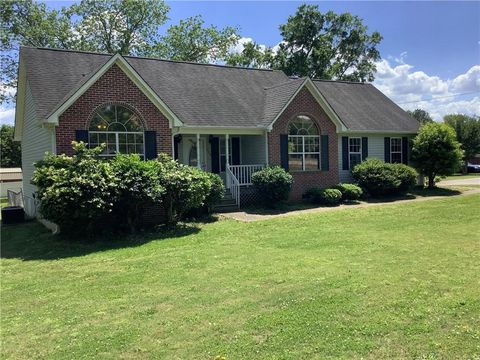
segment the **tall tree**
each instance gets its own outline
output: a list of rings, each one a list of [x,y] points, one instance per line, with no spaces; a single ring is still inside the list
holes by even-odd
[[[433,122],[433,120],[428,112],[422,109],[416,109],[412,111],[408,110],[407,113],[409,114],[418,121],[419,121],[420,124],[423,124],[429,122]]]
[[[0,167],[21,167],[21,150],[19,142],[14,141],[14,130],[13,126],[3,124],[0,129]]]
[[[435,185],[435,177],[438,175],[451,175],[457,169],[461,162],[463,155],[460,145],[456,139],[454,130],[448,125],[435,122],[430,122],[421,126],[419,132],[413,142],[412,153],[411,155],[413,164],[420,173],[428,177],[428,187],[432,189]]]
[[[0,20],[2,24],[1,40],[2,80],[3,85],[0,89],[0,102],[12,100],[10,94],[15,86],[18,62],[18,50],[20,45],[116,53],[127,55],[160,56],[168,59],[202,61],[221,61],[230,46],[238,40],[237,29],[230,27],[219,29],[213,26],[205,27],[202,19],[198,16],[182,21],[168,29],[163,36],[161,28],[167,20],[168,7],[163,0],[84,0],[60,10],[51,10],[45,4],[31,0],[18,0],[16,1],[0,1]]]
[[[462,114],[451,114],[444,116],[444,122],[450,126],[455,130],[457,140],[461,145],[461,147],[464,152],[464,165],[462,169],[463,174],[467,172],[467,162],[476,155],[480,153],[480,118],[476,116],[470,116]]]
[[[157,42],[144,52],[151,56],[176,60],[200,62],[213,62],[219,59],[224,59],[228,53],[229,49],[238,41],[237,29],[229,26],[219,30],[216,26],[205,27],[203,19],[199,16],[195,16],[180,21],[178,25],[173,25],[167,30],[167,34],[161,37],[161,41]]]
[[[0,1],[0,21],[2,25],[2,31],[0,32],[1,68],[1,80],[3,85],[0,89],[0,103],[11,99],[12,95],[12,90],[16,85],[16,80],[18,57],[18,51],[19,45],[33,46],[38,47],[71,48],[76,48],[76,40],[70,24],[70,20],[68,16],[61,11],[53,10],[49,10],[44,3],[38,3],[31,0],[23,1]]]
[[[362,22],[360,18],[349,13],[337,14],[331,11],[322,14],[317,5],[309,5],[303,4],[297,9],[296,13],[288,18],[287,23],[280,25],[280,30],[283,41],[279,44],[279,48],[273,58],[264,57],[264,53],[272,50],[268,49],[252,54],[251,49],[246,47],[240,55],[233,55],[228,59],[228,63],[233,65],[238,64],[253,66],[261,65],[283,70],[289,75],[300,76],[309,76],[313,78],[363,81],[373,81],[376,69],[375,62],[381,58],[377,46],[381,42],[382,38],[378,32],[368,33],[368,29]]]
[[[82,0],[79,4],[74,4],[63,12],[78,19],[73,24],[78,35],[79,47],[86,50],[97,51],[103,51],[108,53],[135,54],[142,52],[152,43],[158,41],[158,28],[166,22],[169,8],[163,1],[155,0]]]

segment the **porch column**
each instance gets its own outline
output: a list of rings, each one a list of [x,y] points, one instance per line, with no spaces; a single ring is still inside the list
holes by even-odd
[[[200,170],[201,168],[201,162],[200,151],[201,153],[200,144],[200,135],[198,132],[196,135],[196,140],[197,158],[197,166]]]
[[[229,166],[229,134],[226,134],[225,137],[226,151],[225,149],[226,153],[226,167]]]

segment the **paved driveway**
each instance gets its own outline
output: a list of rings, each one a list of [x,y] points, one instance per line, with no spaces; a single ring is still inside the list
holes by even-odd
[[[449,186],[460,185],[480,185],[480,177],[475,177],[477,178],[460,179],[450,180],[445,180],[440,182],[441,185]]]

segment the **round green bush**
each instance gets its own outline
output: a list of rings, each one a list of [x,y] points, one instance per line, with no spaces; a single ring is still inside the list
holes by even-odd
[[[315,204],[332,205],[338,205],[342,198],[342,194],[339,189],[329,188],[325,189],[317,188],[312,188],[306,192],[305,197]]]
[[[412,168],[403,164],[396,164],[386,163],[377,159],[367,159],[367,160],[355,166],[351,173],[353,178],[370,196],[377,197],[388,195],[395,195],[409,190],[415,183],[417,175],[416,171]]]
[[[363,193],[362,189],[357,185],[353,184],[345,183],[341,183],[337,185],[332,188],[339,190],[342,194],[342,201],[354,201],[358,200],[362,197]]]
[[[417,171],[413,168],[404,164],[392,164],[394,167],[397,176],[400,181],[399,192],[405,192],[413,188],[416,184],[418,175]]]
[[[204,202],[205,206],[206,206],[208,211],[211,212],[214,205],[220,202],[224,196],[225,190],[224,184],[222,178],[218,174],[212,173],[206,173],[211,183],[210,190]]]
[[[282,168],[278,166],[272,166],[263,169],[252,174],[252,182],[263,204],[269,207],[273,207],[279,203],[288,199],[292,187],[293,179],[291,175]]]

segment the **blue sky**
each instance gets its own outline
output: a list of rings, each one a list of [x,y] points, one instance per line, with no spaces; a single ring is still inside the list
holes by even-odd
[[[360,17],[371,31],[379,31],[384,39],[379,47],[382,59],[377,65],[378,70],[374,84],[405,109],[423,108],[428,111],[439,121],[445,113],[459,113],[480,114],[480,2],[475,1],[435,2],[401,2],[324,1],[307,3],[319,5],[321,11],[349,12]],[[243,42],[252,39],[261,44],[268,46],[275,46],[281,41],[278,26],[286,21],[289,15],[293,14],[301,2],[288,1],[167,1],[171,9],[168,15],[170,19],[167,25],[176,23],[181,19],[200,14],[208,25],[212,24],[220,27],[237,25]],[[9,123],[13,122],[13,111],[9,108],[0,109],[0,121]],[[46,3],[51,7],[59,8],[72,2],[51,1]]]
[[[397,56],[404,52],[408,53],[407,59],[423,70],[444,78],[453,77],[468,70],[472,66],[479,63],[480,19],[480,2],[329,2],[307,2],[313,4],[318,4],[322,11],[349,12],[359,16],[372,31],[377,30],[385,37],[380,46],[382,57]],[[285,23],[289,15],[294,13],[300,2],[253,1],[245,2],[203,2],[177,1],[168,3],[171,8],[169,16],[174,23],[183,18],[201,13],[207,23],[220,26],[239,25],[242,36],[249,37],[260,43],[270,46],[276,45],[281,39],[278,28],[279,24]]]

